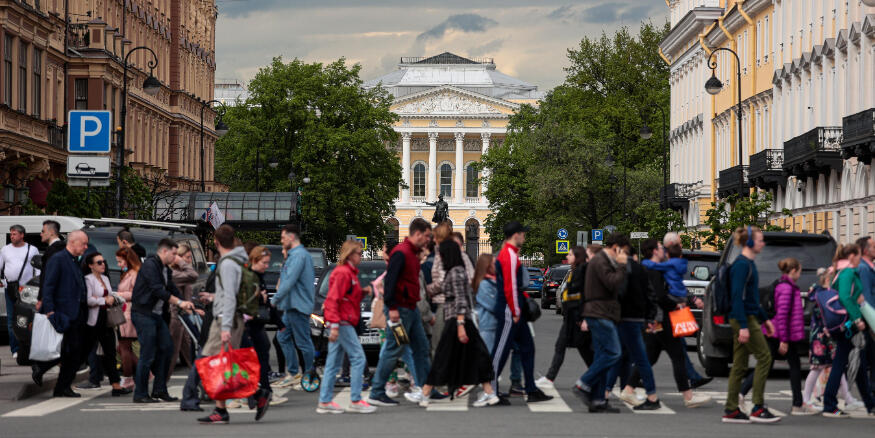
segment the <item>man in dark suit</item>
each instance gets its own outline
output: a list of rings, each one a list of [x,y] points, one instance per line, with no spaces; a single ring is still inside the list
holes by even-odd
[[[45,220],[43,224],[42,230],[40,234],[42,243],[49,244],[42,256],[41,263],[44,270],[47,265],[49,260],[53,255],[64,250],[66,246],[66,242],[60,237],[60,225],[57,221],[51,220]],[[45,276],[40,276],[40,290],[38,294],[38,299],[37,310],[40,310],[43,293],[44,280]]]
[[[88,244],[88,237],[81,229],[70,233],[66,247],[49,260],[45,268],[42,292],[43,296],[41,312],[47,315],[55,330],[64,334],[59,361],[38,364],[33,367],[33,379],[38,385],[42,385],[42,376],[46,371],[60,361],[61,368],[53,394],[54,397],[81,397],[70,388],[77,371],[84,358],[80,347],[82,343],[82,329],[87,318],[86,295],[87,290],[81,268],[76,259],[84,253]]]

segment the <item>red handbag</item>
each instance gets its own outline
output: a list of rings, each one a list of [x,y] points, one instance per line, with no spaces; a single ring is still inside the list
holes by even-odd
[[[669,313],[670,320],[672,327],[672,331],[673,337],[679,338],[694,335],[699,329],[699,328],[689,307],[684,307]]]
[[[260,365],[254,348],[231,349],[227,344],[222,346],[221,352],[214,356],[205,357],[195,361],[196,367],[207,395],[214,400],[222,400],[246,398],[255,393],[258,387],[260,369]]]

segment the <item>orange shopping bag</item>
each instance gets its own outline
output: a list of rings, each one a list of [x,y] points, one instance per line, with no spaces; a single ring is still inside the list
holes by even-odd
[[[694,335],[699,329],[699,328],[689,307],[684,307],[669,313],[670,320],[672,327],[672,332],[674,337],[679,338]]]
[[[240,398],[246,398],[255,393],[258,387],[260,368],[256,352],[253,348],[230,349],[230,345],[225,344],[218,355],[201,358],[195,361],[196,367],[207,395],[214,400],[224,400]]]

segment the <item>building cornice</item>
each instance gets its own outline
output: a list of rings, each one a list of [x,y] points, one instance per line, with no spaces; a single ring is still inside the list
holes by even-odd
[[[723,7],[698,7],[693,9],[685,15],[669,33],[664,40],[659,43],[659,46],[669,59],[674,63],[678,52],[690,41],[695,39],[709,25],[723,14]]]
[[[734,5],[723,17],[723,23],[729,32],[733,34],[748,24],[742,13],[738,10],[738,6]],[[772,5],[772,0],[747,0],[743,5],[745,14],[751,17],[755,17]],[[710,47],[719,47],[728,40],[720,28],[714,28],[709,34],[705,36],[705,40]]]
[[[474,99],[478,99],[516,111],[520,109],[521,105],[511,102],[477,93],[450,85],[445,85],[405,96],[392,102],[392,107],[403,103],[410,102],[425,97],[436,94],[440,94],[446,91],[451,91]],[[414,116],[405,114],[404,117],[416,118]],[[438,117],[426,115],[425,118],[433,118]],[[449,115],[450,118],[457,117],[453,115]]]

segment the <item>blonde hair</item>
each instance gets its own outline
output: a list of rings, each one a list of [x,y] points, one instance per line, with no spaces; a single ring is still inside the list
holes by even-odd
[[[192,251],[191,247],[187,244],[183,243],[177,247],[177,252],[176,250],[177,255],[181,257],[187,254]]]
[[[343,243],[340,251],[340,255],[337,264],[339,266],[345,264],[350,256],[357,250],[360,250],[362,247],[361,242],[357,240],[348,240]]]
[[[452,233],[452,227],[449,221],[444,221],[435,227],[433,231],[433,239],[435,244],[437,245],[450,237]]]
[[[265,257],[270,257],[271,253],[265,246],[256,246],[248,253],[249,261],[250,265],[253,265]]]

